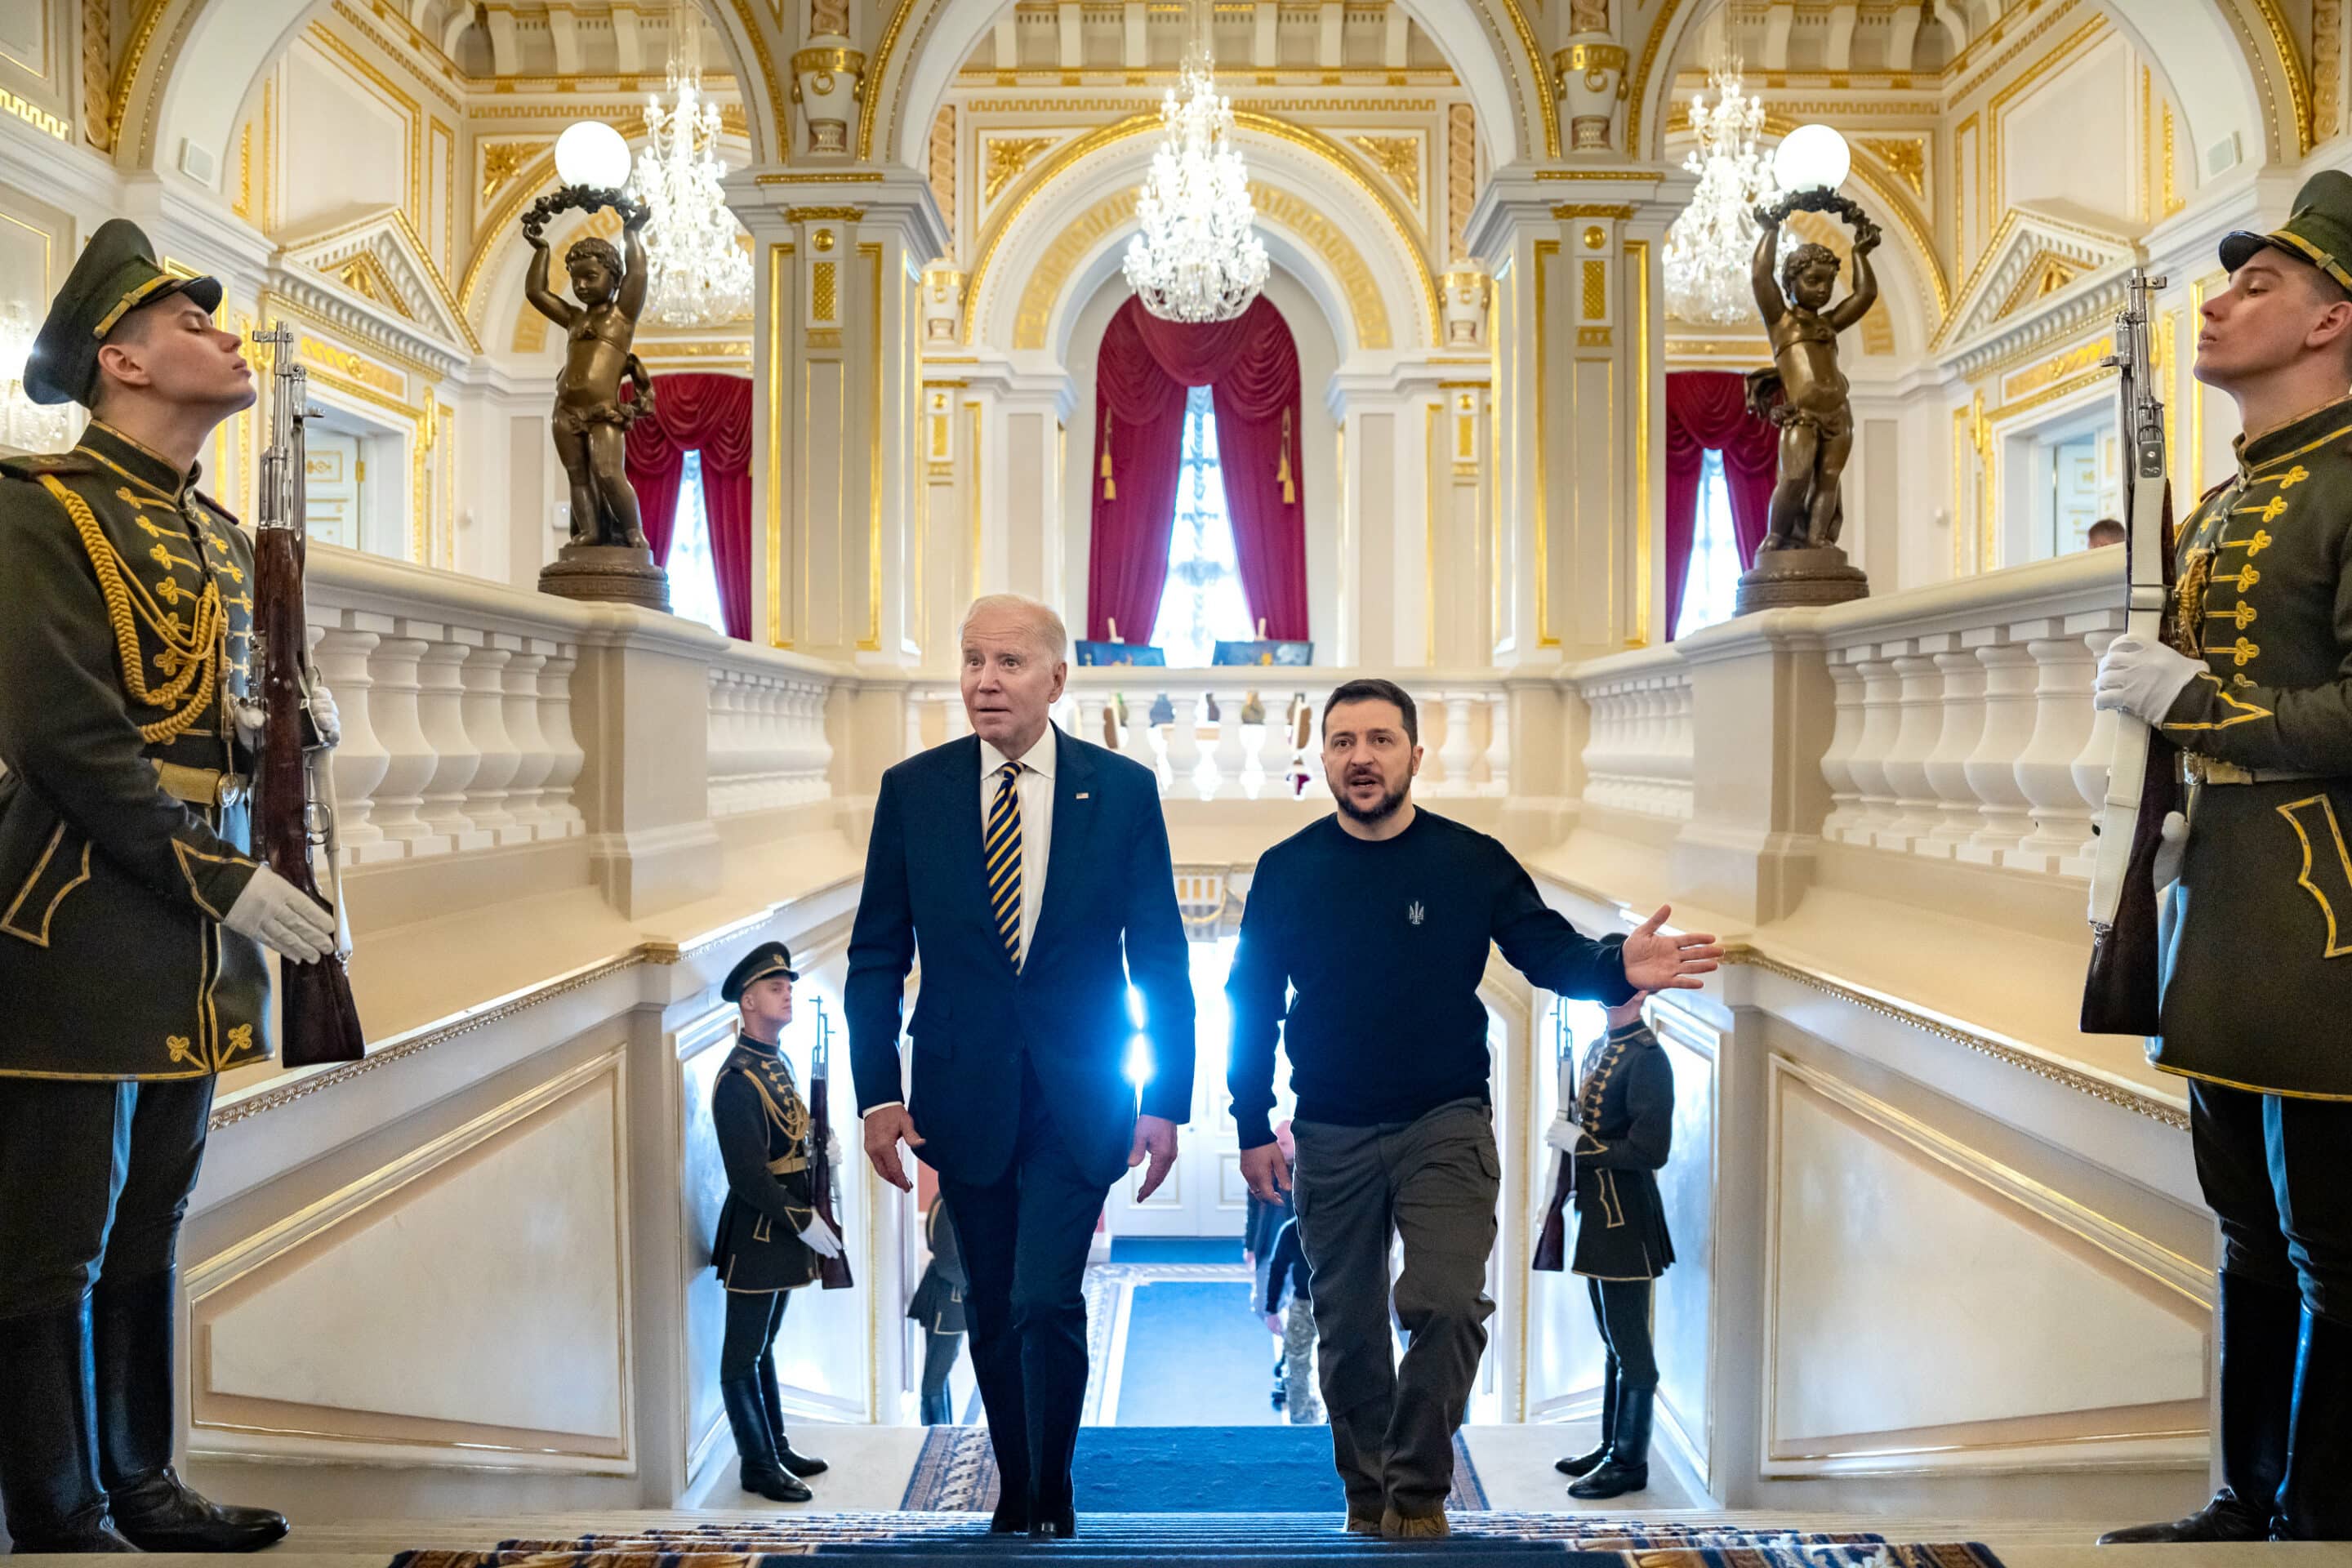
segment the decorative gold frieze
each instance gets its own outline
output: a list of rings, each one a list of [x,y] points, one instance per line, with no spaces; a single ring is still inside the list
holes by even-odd
[[[487,205],[530,164],[551,146],[551,142],[535,141],[488,142],[483,145],[478,202]]]
[[[1052,136],[1027,136],[1008,138],[990,137],[985,143],[985,163],[982,197],[984,205],[992,205],[1010,184],[1026,171],[1038,154],[1053,144],[1055,139]]]
[[[1373,164],[1402,191],[1409,204],[1418,208],[1421,199],[1421,139],[1416,136],[1381,136],[1360,134],[1348,137],[1349,142],[1370,158]]]

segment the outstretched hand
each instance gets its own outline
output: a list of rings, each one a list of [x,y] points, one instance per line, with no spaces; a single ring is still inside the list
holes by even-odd
[[[1148,1115],[1139,1115],[1128,1163],[1130,1170],[1150,1159],[1150,1165],[1133,1200],[1139,1203],[1150,1198],[1173,1168],[1179,1148],[1176,1124],[1166,1118]]]
[[[1716,971],[1724,951],[1713,934],[1690,932],[1664,933],[1661,929],[1671,912],[1671,906],[1662,906],[1624,939],[1622,954],[1626,983],[1640,991],[1652,992],[1667,989],[1699,989],[1704,984],[1699,976]]]

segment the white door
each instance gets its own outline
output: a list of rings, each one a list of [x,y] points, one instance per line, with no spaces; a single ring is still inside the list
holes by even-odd
[[[365,471],[360,437],[312,426],[306,432],[306,525],[310,538],[347,548],[362,547],[362,498]]]
[[[1230,1026],[1223,989],[1235,944],[1232,937],[1190,943],[1192,987],[1197,1009],[1197,1051],[1191,1121],[1180,1131],[1178,1164],[1148,1202],[1137,1203],[1135,1194],[1149,1165],[1129,1173],[1113,1191],[1108,1201],[1108,1229],[1112,1236],[1213,1237],[1239,1236],[1244,1228],[1246,1192],[1239,1173],[1237,1136],[1225,1082]]]

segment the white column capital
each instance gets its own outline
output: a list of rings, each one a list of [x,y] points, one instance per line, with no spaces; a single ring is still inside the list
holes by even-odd
[[[724,182],[729,205],[758,241],[787,240],[812,221],[834,221],[856,225],[862,231],[894,230],[919,264],[949,253],[953,240],[926,178],[912,169],[898,165],[866,165],[815,169],[772,166],[737,172]]]

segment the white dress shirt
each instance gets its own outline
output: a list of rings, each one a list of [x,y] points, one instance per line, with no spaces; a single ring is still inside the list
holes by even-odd
[[[1023,845],[1020,952],[1025,963],[1042,908],[1050,850],[1056,759],[1056,734],[1050,723],[1038,741],[1020,761],[1022,771],[1015,785],[1018,794]],[[986,827],[1002,782],[998,771],[1012,760],[984,740],[981,742],[982,768],[980,803],[982,840],[985,845]]]

